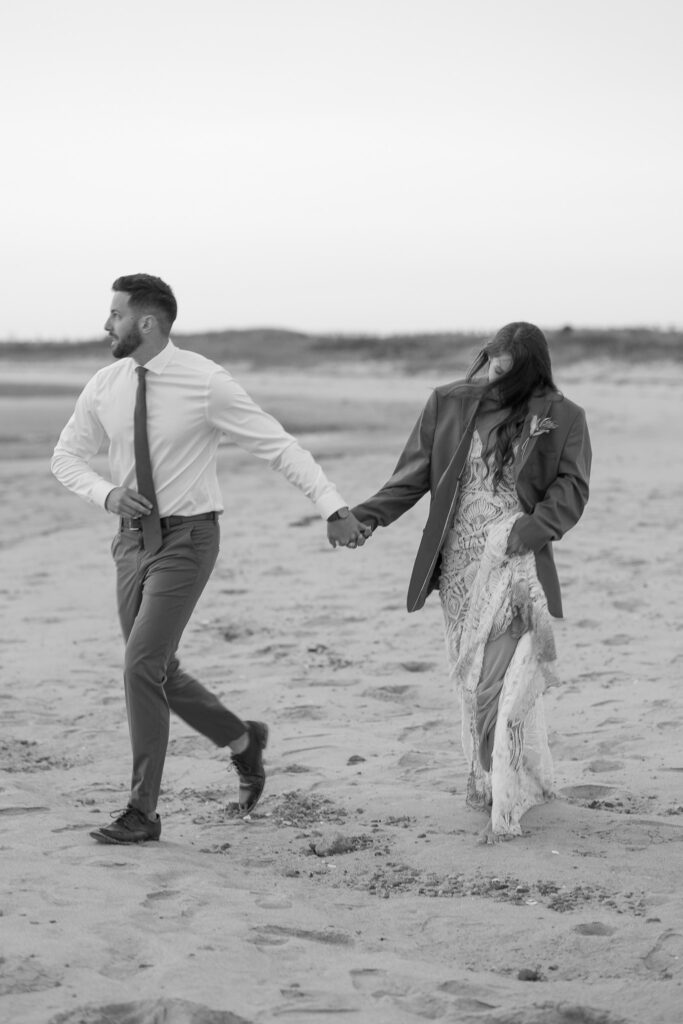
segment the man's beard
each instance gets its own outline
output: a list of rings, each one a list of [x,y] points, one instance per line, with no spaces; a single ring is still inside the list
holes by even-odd
[[[133,324],[127,336],[123,339],[116,339],[112,348],[112,353],[115,359],[120,359],[130,355],[143,343],[143,338],[137,324]]]

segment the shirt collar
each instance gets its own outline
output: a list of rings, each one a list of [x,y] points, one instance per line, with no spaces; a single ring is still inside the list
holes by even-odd
[[[164,349],[145,364],[145,368],[155,374],[161,375],[172,360],[176,351],[176,347],[169,337],[168,342]]]

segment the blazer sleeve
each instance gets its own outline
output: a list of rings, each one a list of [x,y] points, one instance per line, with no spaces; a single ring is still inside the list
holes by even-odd
[[[588,499],[592,451],[585,413],[580,408],[571,424],[559,459],[557,475],[547,490],[543,499],[537,503],[531,513],[522,515],[513,526],[514,533],[528,549],[536,551],[549,542],[558,540],[579,521]]]
[[[436,425],[438,400],[437,393],[433,392],[421,413],[406,443],[391,477],[375,495],[351,510],[359,521],[371,526],[373,530],[378,526],[387,526],[411,508],[430,488],[430,475],[433,443]]]

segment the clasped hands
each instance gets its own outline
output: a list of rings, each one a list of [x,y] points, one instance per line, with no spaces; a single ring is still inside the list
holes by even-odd
[[[372,528],[368,525],[361,523],[351,512],[346,518],[327,522],[327,536],[331,547],[347,547],[352,548],[361,547],[372,534]]]

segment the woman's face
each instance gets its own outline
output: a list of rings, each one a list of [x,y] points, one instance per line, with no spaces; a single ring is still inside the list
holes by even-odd
[[[499,355],[490,357],[488,365],[488,378],[489,382],[493,382],[506,373],[513,367],[513,357],[507,353],[502,353]]]

